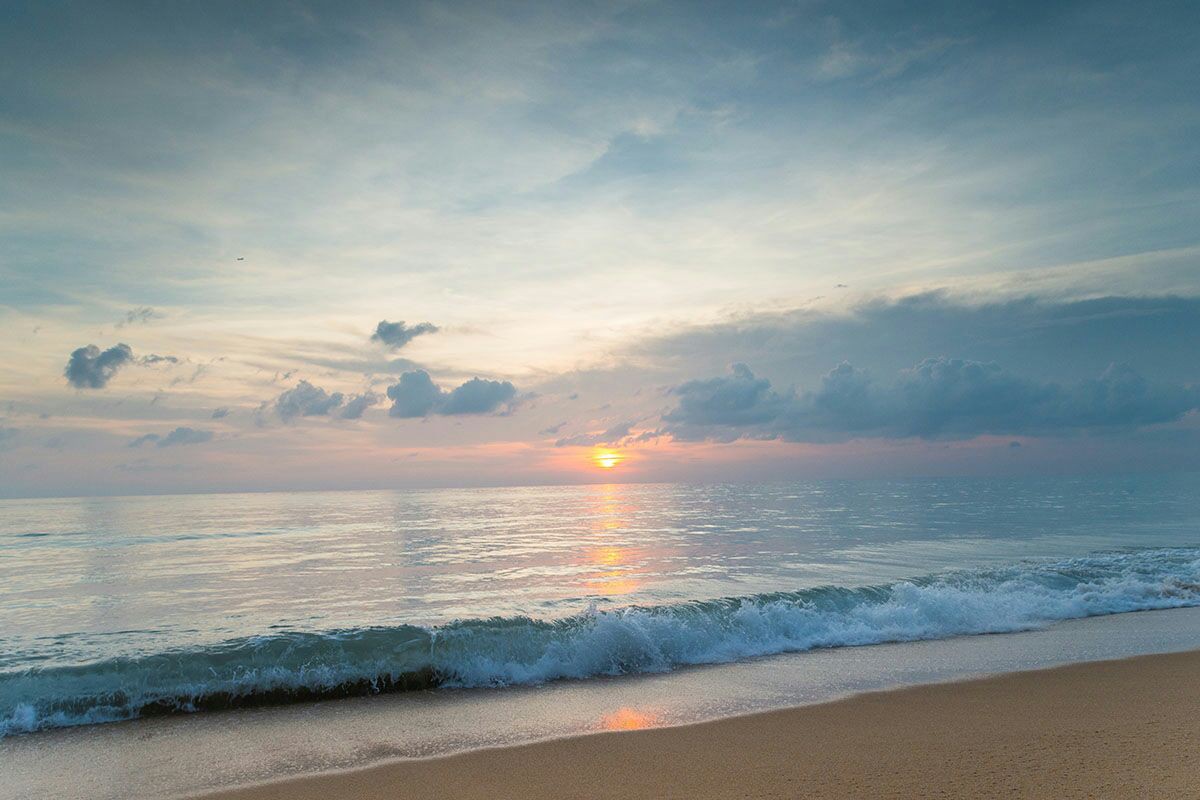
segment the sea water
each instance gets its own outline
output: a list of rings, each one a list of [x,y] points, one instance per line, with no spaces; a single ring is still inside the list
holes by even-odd
[[[685,665],[726,663],[775,654],[1039,629],[1070,619],[1200,605],[1200,475],[1005,480],[926,480],[715,485],[641,485],[13,500],[0,501],[0,731],[7,735],[148,716],[430,688],[511,686],[674,670]]]

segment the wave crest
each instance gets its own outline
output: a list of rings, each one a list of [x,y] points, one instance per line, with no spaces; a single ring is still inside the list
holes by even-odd
[[[447,686],[482,687],[540,683],[558,679],[666,671],[678,666],[717,663],[786,652],[1034,629],[1061,620],[1125,612],[1200,605],[1200,548],[1176,548],[1100,554],[1051,562],[1030,562],[994,569],[953,572],[880,586],[852,588],[829,586],[798,591],[659,606],[589,612],[558,620],[515,618],[468,619],[430,629],[407,625],[315,633],[301,632],[237,639],[206,648],[113,659],[74,666],[0,673],[0,735],[160,714],[264,705]]]

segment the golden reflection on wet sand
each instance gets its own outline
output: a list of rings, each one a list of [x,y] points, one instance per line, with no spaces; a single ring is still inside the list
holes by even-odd
[[[663,718],[659,712],[647,709],[638,709],[630,707],[623,707],[600,717],[600,727],[606,731],[623,731],[644,729],[660,725]]]

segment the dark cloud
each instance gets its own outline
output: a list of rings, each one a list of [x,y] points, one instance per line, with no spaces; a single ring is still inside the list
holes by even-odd
[[[232,411],[227,407],[219,407],[212,412],[211,419],[221,419],[227,417]]]
[[[402,374],[398,383],[387,388],[387,396],[394,402],[388,414],[394,417],[405,418],[423,417],[430,414],[453,415],[480,414],[493,413],[516,398],[516,389],[511,382],[474,378],[447,392],[437,386],[425,370],[418,370]]]
[[[289,421],[297,417],[318,416],[326,416],[342,405],[345,396],[339,392],[329,393],[303,379],[293,388],[285,391],[275,400],[275,409],[282,420]]]
[[[756,378],[748,366],[737,362],[731,367],[732,376],[689,381],[675,388],[674,392],[680,399],[679,407],[664,418],[668,422],[685,422],[690,425],[703,426],[748,426],[766,423],[778,417],[786,405],[786,400],[771,390],[769,380]]]
[[[493,412],[516,397],[516,389],[511,382],[480,379],[475,377],[457,387],[448,394],[438,413],[446,415],[481,414]]]
[[[392,349],[397,349],[404,346],[417,336],[437,332],[440,328],[428,322],[419,323],[412,326],[406,326],[405,321],[389,322],[385,320],[379,322],[371,340],[382,343]]]
[[[398,383],[388,387],[386,391],[387,397],[394,402],[389,411],[390,416],[401,418],[425,417],[443,401],[443,392],[435,385],[427,372],[422,369],[402,374]]]
[[[160,448],[181,445],[201,444],[212,440],[215,434],[211,431],[194,429],[182,426],[174,429],[164,436],[156,434],[146,434],[133,440],[127,446],[131,448],[138,448],[145,444],[154,443]]]
[[[64,375],[72,386],[81,389],[90,388],[97,389],[104,388],[120,368],[134,360],[133,352],[128,345],[120,343],[102,352],[97,346],[90,344],[72,351],[64,371]]]
[[[1021,366],[1023,375],[1048,382],[1080,381],[1097,375],[1111,363],[1136,364],[1141,374],[1155,381],[1200,381],[1200,297],[1108,297],[1064,302],[1030,297],[987,303],[971,303],[935,292],[893,300],[873,300],[840,312],[807,310],[745,316],[720,324],[694,327],[639,343],[630,355],[684,375],[713,374],[733,362],[753,363],[758,371],[804,385],[815,383],[829,370],[844,360],[880,376],[911,366],[932,353],[977,361]]]
[[[361,418],[366,409],[378,403],[381,399],[377,394],[370,392],[351,396],[347,401],[341,412],[340,416],[345,419],[357,419]]]
[[[159,319],[164,316],[151,307],[141,306],[128,311],[115,327],[119,328],[139,324],[146,324],[155,319]]]
[[[1200,406],[1200,388],[1178,384],[1153,385],[1128,366],[1111,365],[1100,377],[1070,384],[1036,381],[1013,375],[995,364],[959,359],[929,358],[902,372],[890,386],[878,385],[867,372],[844,363],[827,373],[816,390],[776,392],[767,380],[758,378],[744,365],[735,365],[730,376],[687,382],[672,390],[680,404],[663,418],[667,431],[680,439],[781,438],[798,441],[828,441],[859,437],[902,438],[969,438],[980,435],[1051,435],[1082,431],[1117,430],[1174,422]]]

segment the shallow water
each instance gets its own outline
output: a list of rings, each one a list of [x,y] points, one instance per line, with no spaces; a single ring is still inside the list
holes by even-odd
[[[111,725],[68,728],[0,739],[0,800],[159,800],[301,774],[360,767],[392,759],[436,756],[459,751],[598,732],[675,725],[825,701],[853,693],[1106,658],[1200,649],[1200,608],[1104,616],[1065,622],[1030,632],[818,650],[659,674],[558,682],[535,687],[418,692],[265,708],[137,720]]]
[[[819,482],[742,486],[621,485],[395,492],[294,493],[0,501],[0,725],[9,733],[176,710],[365,692],[402,685],[492,686],[669,669],[814,648],[1029,629],[1074,617],[1200,604],[1200,475],[1034,480],[916,480],[889,482]]]

